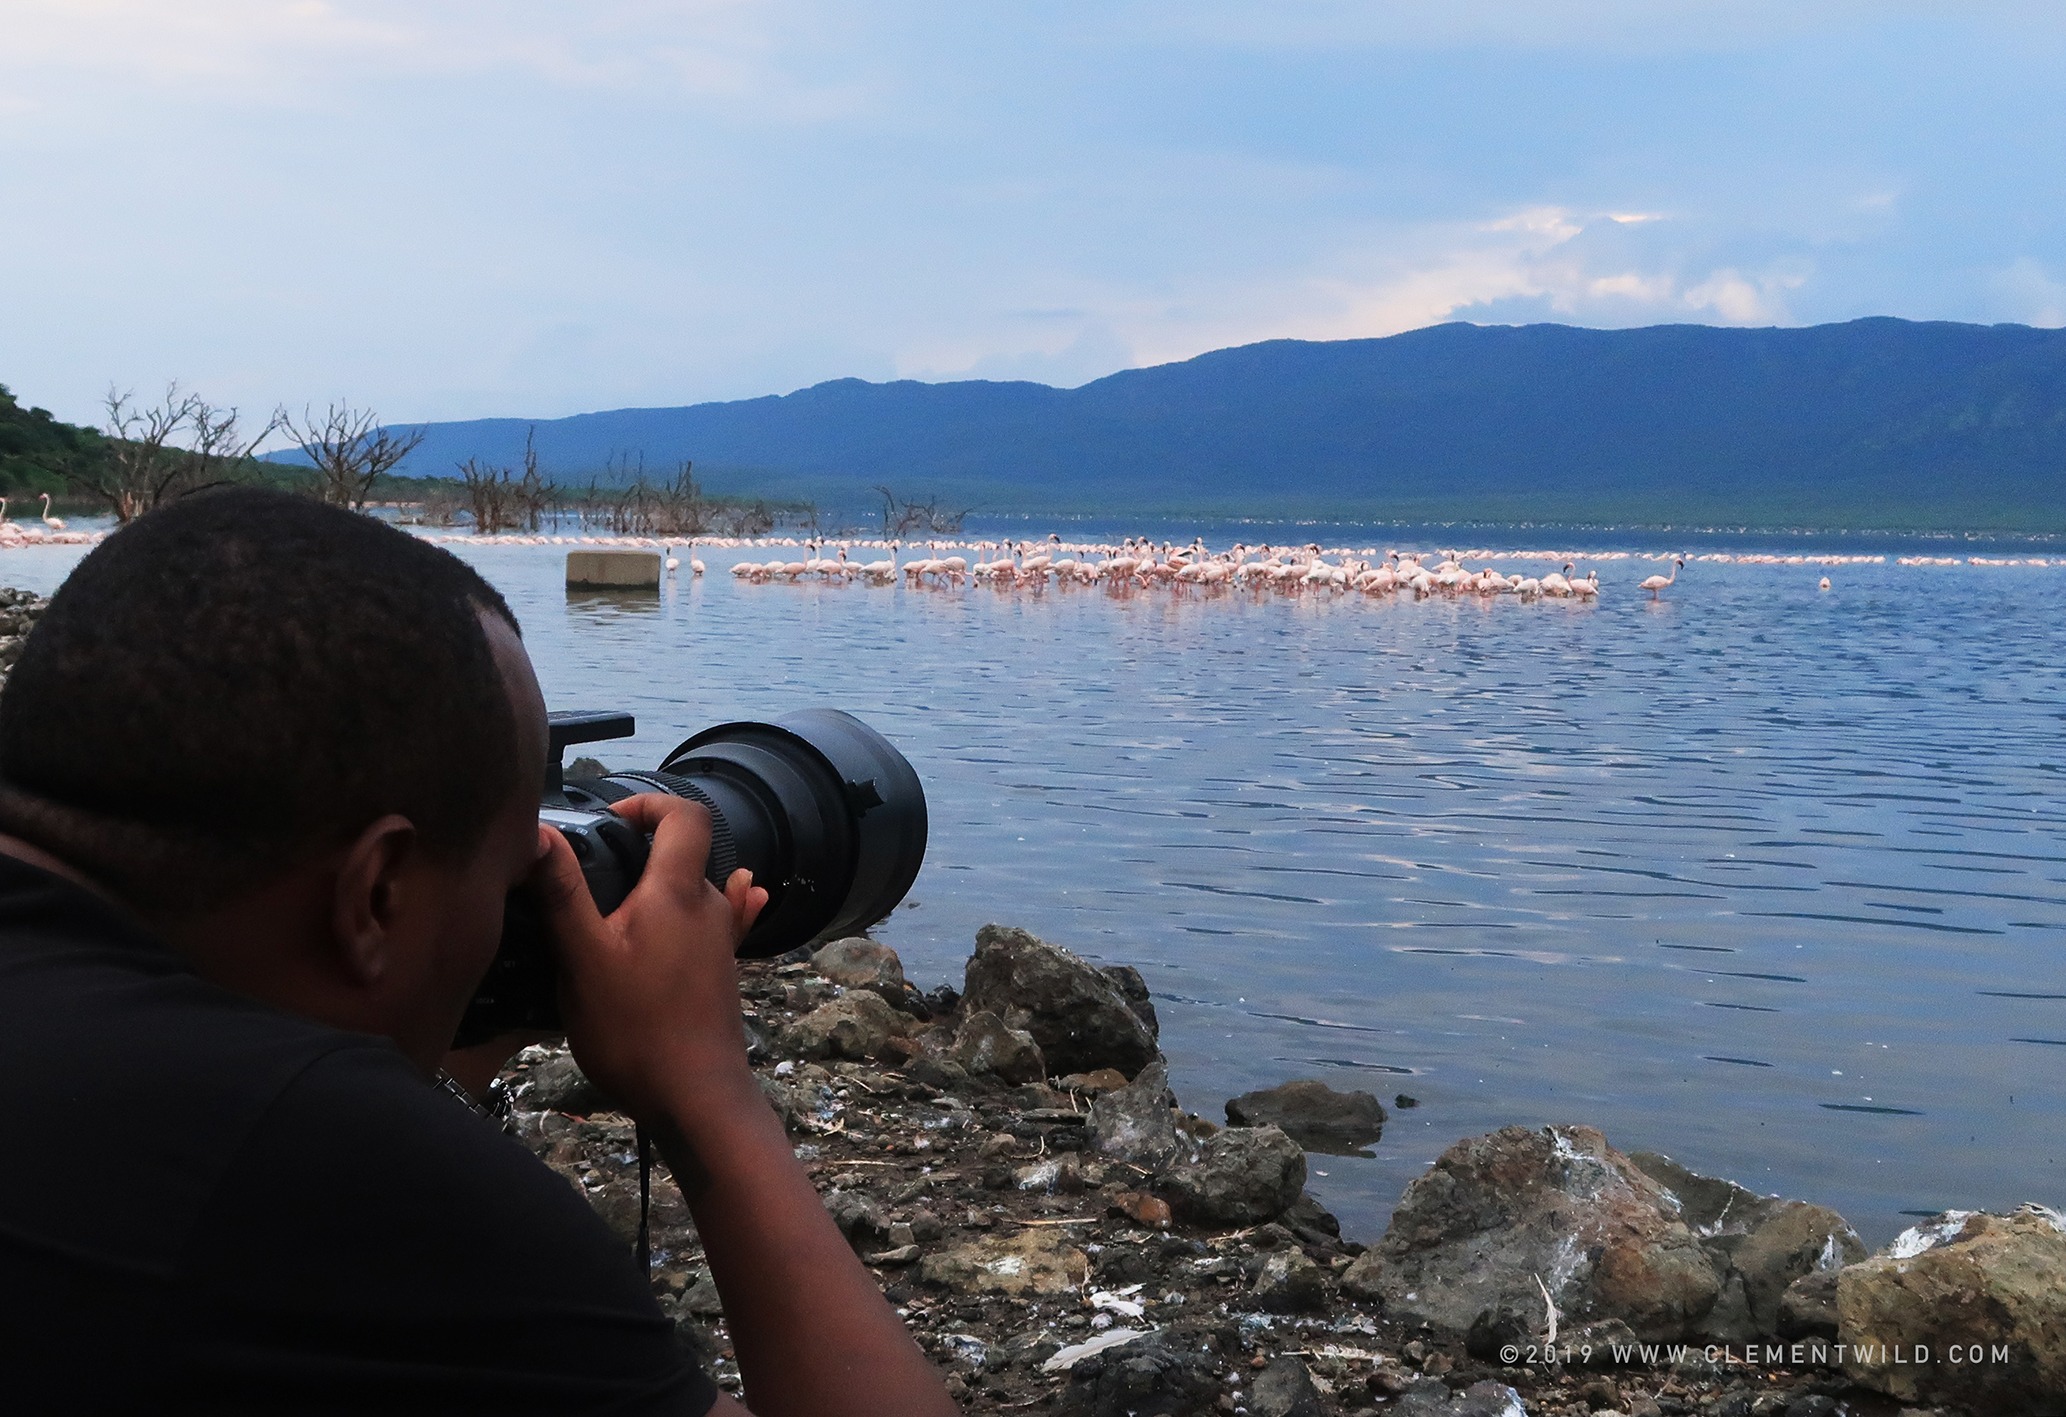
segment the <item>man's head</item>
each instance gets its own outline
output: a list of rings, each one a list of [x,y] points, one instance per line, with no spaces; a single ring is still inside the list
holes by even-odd
[[[543,705],[507,604],[482,578],[452,555],[371,519],[282,494],[243,489],[193,497],[141,519],[90,553],[57,592],[0,695],[0,829],[56,855],[152,921],[215,978],[324,1020],[392,1034],[420,1055],[460,1006],[492,949],[502,896],[536,853],[535,810],[544,752]]]

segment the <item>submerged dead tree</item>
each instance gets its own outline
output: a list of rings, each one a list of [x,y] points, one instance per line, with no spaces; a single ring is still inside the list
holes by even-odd
[[[342,401],[333,403],[319,419],[307,407],[299,424],[283,414],[278,421],[318,472],[317,495],[325,503],[362,511],[379,479],[393,470],[424,441],[425,432],[419,428],[401,434],[381,425],[372,409],[355,409]]]
[[[559,488],[543,475],[535,447],[535,427],[527,431],[522,474],[510,467],[492,465],[472,456],[457,466],[470,505],[475,532],[484,535],[523,529],[535,532],[541,529],[547,518],[556,514],[560,503]]]
[[[961,531],[966,518],[973,509],[948,510],[941,508],[937,495],[922,502],[914,498],[900,498],[887,486],[878,485],[874,489],[883,499],[883,522],[885,539],[913,533],[955,534]]]
[[[214,487],[248,479],[255,470],[255,450],[286,422],[283,412],[277,411],[254,433],[241,427],[237,409],[216,407],[174,381],[157,404],[137,404],[133,392],[110,389],[104,400],[105,446],[95,456],[77,458],[58,469],[68,483],[79,492],[103,503],[119,522],[125,524],[162,503]]]

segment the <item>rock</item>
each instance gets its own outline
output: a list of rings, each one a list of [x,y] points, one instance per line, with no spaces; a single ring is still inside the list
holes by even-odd
[[[1327,1303],[1326,1272],[1294,1245],[1269,1255],[1249,1293],[1258,1308],[1275,1313],[1312,1313],[1325,1308]]]
[[[1178,1152],[1179,1144],[1175,1123],[1174,1099],[1168,1085],[1166,1065],[1158,1060],[1145,1066],[1132,1084],[1096,1097],[1090,1108],[1087,1139],[1090,1149],[1101,1155],[1153,1170],[1169,1162]]]
[[[1364,1253],[1354,1258],[1348,1267],[1339,1275],[1338,1284],[1342,1293],[1353,1298],[1381,1303],[1384,1295],[1384,1286],[1382,1276],[1382,1260],[1377,1249],[1367,1249]]]
[[[1128,1085],[1128,1078],[1116,1069],[1102,1068],[1092,1072],[1070,1074],[1059,1079],[1059,1086],[1066,1091],[1087,1093],[1095,1097],[1104,1093],[1118,1090]]]
[[[853,936],[830,942],[819,949],[811,956],[811,968],[834,983],[852,989],[869,990],[894,1005],[901,1005],[913,992],[905,977],[899,957],[890,947],[862,936]]]
[[[589,1082],[569,1053],[555,1052],[530,1066],[514,1097],[515,1105],[531,1111],[547,1110],[580,1116],[611,1109],[611,1103]]]
[[[856,1191],[838,1191],[826,1198],[826,1207],[841,1232],[857,1250],[877,1249],[890,1243],[890,1224],[872,1199]]]
[[[1705,1335],[1726,1343],[1774,1335],[1779,1331],[1781,1297],[1791,1283],[1812,1272],[1834,1270],[1865,1257],[1865,1247],[1841,1216],[1825,1207],[1756,1194],[1730,1181],[1697,1175],[1665,1156],[1637,1151],[1628,1158],[1678,1200],[1681,1217],[1706,1250],[1723,1288],[1704,1325]]]
[[[1618,1319],[1644,1340],[1671,1340],[1696,1335],[1722,1288],[1712,1263],[1665,1190],[1590,1127],[1510,1128],[1455,1144],[1408,1186],[1382,1240],[1343,1277],[1344,1286],[1382,1299],[1392,1317],[1447,1332],[1511,1342],[1542,1334],[1547,1326],[1546,1287],[1565,1330],[1594,1321]]]
[[[1143,1226],[1154,1229],[1167,1229],[1173,1221],[1173,1213],[1168,1203],[1160,1198],[1134,1191],[1122,1191],[1113,1198],[1110,1208]]]
[[[791,1025],[784,1036],[789,1046],[805,1057],[815,1059],[831,1058],[870,1059],[885,1054],[890,1037],[909,1034],[915,1022],[873,993],[857,990],[843,995],[810,1011]]]
[[[1450,1417],[1452,1410],[1452,1395],[1447,1385],[1434,1378],[1417,1378],[1398,1394],[1393,1405],[1385,1410],[1395,1417]]]
[[[1834,1340],[1838,1334],[1836,1299],[1840,1271],[1831,1270],[1807,1274],[1796,1280],[1784,1291],[1780,1299],[1776,1332],[1782,1339],[1820,1338]]]
[[[1471,1385],[1449,1408],[1449,1417],[1527,1417],[1526,1409],[1519,1394],[1514,1388],[1496,1381],[1486,1380]]]
[[[1618,1409],[1621,1399],[1619,1388],[1612,1380],[1604,1377],[1596,1377],[1588,1380],[1580,1386],[1576,1396],[1595,1412],[1605,1409]]]
[[[681,1296],[680,1305],[681,1311],[700,1318],[713,1318],[721,1316],[723,1312],[722,1303],[713,1278],[705,1271]]]
[[[965,1085],[969,1075],[959,1064],[949,1059],[936,1058],[928,1054],[920,1053],[909,1060],[901,1070],[913,1081],[942,1092],[952,1092]]]
[[[1865,1246],[1841,1216],[1826,1207],[1798,1201],[1779,1202],[1764,1222],[1751,1229],[1729,1256],[1744,1287],[1752,1325],[1750,1337],[1778,1334],[1784,1297],[1794,1283],[1817,1274],[1831,1274],[1866,1257]]]
[[[1304,1243],[1324,1249],[1341,1249],[1339,1220],[1322,1206],[1308,1193],[1304,1193],[1280,1216],[1280,1222]]]
[[[1007,1236],[983,1238],[924,1257],[918,1269],[922,1282],[966,1293],[1014,1296],[1063,1294],[1079,1287],[1090,1274],[1087,1257],[1054,1228],[1028,1228]]]
[[[619,1177],[596,1189],[585,1191],[591,1206],[608,1227],[628,1246],[637,1235],[640,1216],[639,1192],[635,1178]],[[650,1233],[661,1248],[667,1247],[671,1238],[685,1234],[692,1225],[692,1220],[677,1188],[654,1186],[648,1207]]]
[[[1100,965],[1100,972],[1112,981],[1135,1014],[1153,1036],[1159,1039],[1159,1021],[1153,1006],[1151,993],[1138,969],[1129,965]]]
[[[1080,1162],[1074,1154],[1065,1154],[1016,1169],[1013,1174],[1014,1189],[1049,1194],[1078,1194],[1085,1188]]]
[[[1071,953],[1018,929],[987,924],[977,934],[977,947],[966,968],[963,1008],[995,1012],[1011,1026],[1029,1032],[1042,1050],[1047,1066],[1062,1074],[1112,1067],[1132,1078],[1157,1057],[1156,1034],[1137,1014],[1121,987],[1109,975]]]
[[[1046,1077],[1046,1065],[1039,1046],[1028,1032],[1010,1027],[996,1012],[978,1009],[965,1015],[956,1030],[948,1056],[969,1075],[992,1074],[1012,1084],[1038,1083]]]
[[[1277,1127],[1231,1129],[1208,1138],[1191,1157],[1177,1161],[1159,1178],[1158,1186],[1180,1218],[1196,1223],[1236,1226],[1251,1225],[1276,1217],[1298,1199],[1306,1177],[1304,1153]]]
[[[1226,1102],[1226,1115],[1230,1126],[1276,1125],[1306,1150],[1349,1155],[1369,1155],[1362,1149],[1379,1141],[1386,1116],[1381,1103],[1370,1093],[1359,1091],[1341,1092],[1317,1080],[1296,1080],[1268,1089],[1244,1094]]]
[[[1054,1410],[1062,1417],[1199,1417],[1212,1411],[1221,1390],[1209,1361],[1201,1354],[1177,1345],[1158,1333],[1080,1361],[1071,1370],[1071,1381]]]
[[[1322,1417],[1325,1411],[1320,1394],[1304,1364],[1294,1357],[1284,1356],[1272,1360],[1254,1379],[1246,1405],[1253,1417]]]
[[[1990,1413],[2066,1413],[2066,1222],[2066,1216],[2042,1206],[2027,1205],[2008,1215],[1952,1211],[1902,1233],[1883,1251],[1838,1273],[1837,1312],[1844,1371],[1856,1383],[1908,1403],[1941,1402]],[[1928,1361],[1891,1361],[1904,1353],[1912,1360],[1926,1348]]]

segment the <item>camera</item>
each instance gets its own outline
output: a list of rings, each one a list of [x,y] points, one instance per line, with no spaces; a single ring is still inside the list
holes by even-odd
[[[626,712],[555,712],[548,715],[549,754],[538,819],[567,838],[599,911],[607,915],[627,897],[643,871],[650,843],[643,833],[610,810],[610,804],[635,794],[661,792],[699,802],[711,815],[711,845],[707,876],[720,889],[733,870],[745,866],[770,899],[737,951],[741,957],[764,958],[863,929],[888,915],[909,891],[923,860],[929,823],[923,789],[912,765],[887,739],[856,717],[834,709],[810,709],[767,722],[739,721],[708,728],[675,747],[656,769],[567,778],[562,763],[568,746],[630,736],[636,723]],[[508,898],[502,942],[461,1023],[454,1045],[464,1047],[512,1031],[557,1031],[556,966],[548,930],[532,903],[519,892]]]

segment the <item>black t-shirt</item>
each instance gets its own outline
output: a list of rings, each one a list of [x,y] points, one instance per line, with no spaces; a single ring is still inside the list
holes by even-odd
[[[571,1188],[521,1147],[422,1079],[391,1044],[285,1015],[207,983],[122,913],[72,884],[0,855],[0,1408],[11,1412],[703,1414],[715,1393],[678,1344],[629,1253]]]

